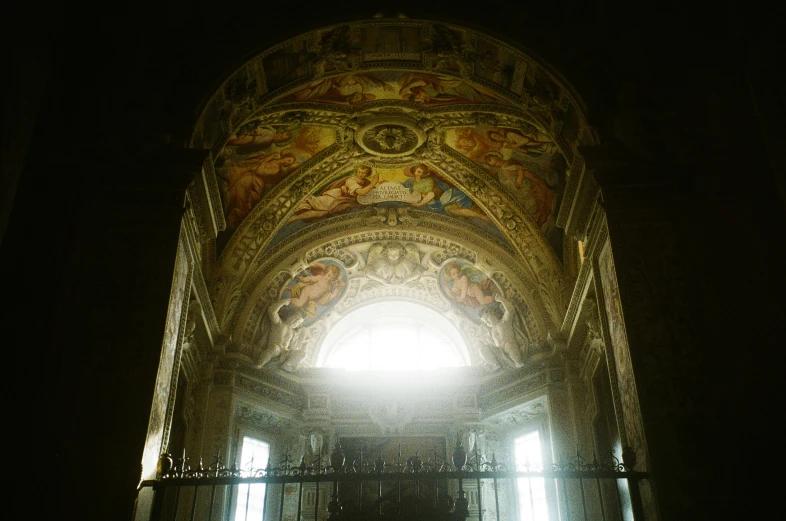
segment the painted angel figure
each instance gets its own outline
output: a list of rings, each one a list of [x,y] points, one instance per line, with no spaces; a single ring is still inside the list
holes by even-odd
[[[246,125],[234,138],[227,141],[226,147],[232,147],[236,155],[243,155],[263,151],[271,148],[275,146],[283,146],[287,143],[292,140],[293,134],[291,130],[285,130],[267,125],[260,125],[254,126]]]
[[[503,129],[492,129],[487,132],[488,139],[504,150],[517,151],[527,155],[532,154],[549,153],[553,153],[555,149],[554,141],[544,136],[540,136],[534,137],[515,130]]]
[[[327,265],[318,262],[310,265],[309,270],[310,275],[298,275],[298,283],[293,287],[287,289],[292,293],[288,303],[302,310],[306,316],[311,317],[316,316],[316,306],[328,304],[337,297],[345,284],[339,267],[333,264]]]
[[[495,302],[494,296],[498,291],[494,282],[477,269],[471,266],[462,266],[456,262],[451,262],[446,267],[446,271],[452,282],[446,289],[448,293],[455,301],[473,308],[478,308]]]
[[[363,164],[358,164],[354,173],[331,184],[322,191],[320,195],[308,195],[295,212],[289,221],[319,218],[341,213],[359,206],[356,196],[368,194],[379,182],[379,176],[374,174],[371,166]]]
[[[376,99],[376,95],[373,90],[391,91],[395,89],[382,80],[369,73],[350,73],[319,80],[308,85],[291,96],[289,101],[318,101],[354,105]]]
[[[225,169],[225,176],[227,183],[227,192],[229,198],[227,220],[232,227],[236,228],[263,197],[265,192],[266,186],[273,185],[301,166],[295,155],[289,152],[277,151],[278,152],[256,154],[237,161],[230,162]]]
[[[510,361],[517,367],[522,367],[524,359],[522,354],[528,342],[526,334],[520,324],[519,319],[512,304],[498,293],[496,299],[503,311],[501,318],[492,306],[485,307],[480,313],[481,321],[490,328],[490,334],[497,352],[490,352],[488,344],[481,350],[481,357],[490,365],[509,365]],[[500,356],[507,358],[500,360]],[[490,360],[493,356],[497,360]],[[500,361],[506,363],[500,364]]]
[[[417,72],[403,74],[398,81],[400,87],[399,92],[400,99],[431,105],[454,103],[485,102],[499,102],[495,96],[482,92],[478,89],[467,84],[462,79],[450,76]]]

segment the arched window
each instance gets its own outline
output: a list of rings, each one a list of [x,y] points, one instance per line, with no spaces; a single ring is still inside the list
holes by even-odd
[[[397,371],[411,371],[464,366],[469,365],[468,351],[462,336],[453,324],[441,314],[422,305],[400,301],[388,301],[368,305],[350,313],[338,322],[327,335],[320,349],[316,366],[325,367],[344,368],[348,370]]]

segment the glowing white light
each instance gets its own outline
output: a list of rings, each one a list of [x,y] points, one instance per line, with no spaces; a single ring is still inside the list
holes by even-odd
[[[467,349],[462,337],[450,321],[440,314],[423,306],[406,302],[383,302],[366,306],[349,314],[336,324],[326,337],[318,357],[317,366],[341,368],[354,371],[365,370],[397,371],[430,370],[445,367],[456,367],[468,365]]]
[[[520,519],[522,521],[548,521],[548,514],[544,478],[517,478],[517,491]],[[541,447],[538,430],[515,439],[514,450],[516,465],[520,470],[543,471]]]
[[[235,521],[241,521],[263,519],[266,488],[264,483],[242,485],[238,487],[235,515]],[[269,444],[253,438],[245,436],[243,440],[240,463],[240,468],[243,472],[243,477],[250,477],[252,470],[263,469],[267,466],[270,449]]]

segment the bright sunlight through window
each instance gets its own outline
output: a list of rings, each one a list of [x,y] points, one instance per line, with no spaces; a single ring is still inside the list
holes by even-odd
[[[517,478],[517,491],[520,521],[548,521],[548,516],[544,478]],[[523,471],[543,471],[541,447],[538,430],[515,439],[514,450],[517,469]]]
[[[366,306],[349,314],[336,324],[325,338],[317,362],[318,366],[340,368],[356,371],[415,371],[469,365],[467,349],[462,337],[452,323],[440,314],[423,306],[406,302],[383,302]]]
[[[263,519],[266,485],[262,483],[247,485],[238,486],[235,516],[235,521],[241,521]],[[243,440],[241,452],[240,468],[243,472],[243,477],[251,477],[251,470],[263,469],[267,466],[270,449],[269,444],[247,436]]]

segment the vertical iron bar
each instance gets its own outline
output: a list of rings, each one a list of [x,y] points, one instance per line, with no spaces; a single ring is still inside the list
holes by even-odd
[[[360,456],[359,471],[361,478],[359,482],[358,491],[359,516],[362,518],[363,506],[363,482],[362,478],[363,472],[363,448],[361,442],[360,452]]]
[[[199,489],[197,485],[194,485],[194,496],[192,504],[191,514],[190,517],[190,521],[194,521],[195,517],[196,504],[197,500],[198,492]]]
[[[566,478],[564,477],[560,479],[562,479],[562,484],[563,492],[565,499],[566,521],[570,521],[570,515],[568,498],[567,491],[566,482]]]
[[[397,471],[398,475],[397,484],[397,508],[400,509],[401,507],[401,474],[402,470],[401,463],[401,443],[399,443],[397,458]]]
[[[439,510],[439,488],[440,482],[439,478],[435,480],[434,506],[436,512],[440,511]],[[436,463],[435,466],[436,468]]]
[[[244,517],[244,521],[248,521],[248,513],[250,498],[250,491],[251,483],[247,483],[247,491],[245,509]]]
[[[283,517],[284,500],[285,490],[285,486],[286,486],[285,482],[281,482],[281,490],[279,508],[279,521],[282,521]],[[286,470],[285,468],[285,472],[286,474]]]
[[[153,498],[153,503],[151,515],[151,520],[160,520],[162,516],[165,497],[166,492],[167,488],[160,488],[154,485],[152,489],[154,497]]]
[[[381,476],[378,480],[378,505],[379,513],[381,516],[383,512],[382,499],[382,483]]]
[[[213,513],[213,509],[215,497],[216,486],[214,483],[211,488],[211,498],[209,506],[209,514],[208,521],[212,521]]]
[[[602,521],[606,521],[605,510],[603,499],[602,486],[601,488],[600,478],[596,478],[596,482],[601,511],[602,517]]]
[[[300,477],[298,493],[298,500],[297,517],[295,521],[300,521],[301,519],[302,498],[303,484],[302,478],[302,474],[300,474]]]
[[[481,488],[481,480],[478,473],[477,484],[477,493],[478,515],[478,521],[481,521],[482,517],[481,511],[482,509]]]
[[[315,481],[316,489],[315,495],[314,516],[314,521],[318,521],[318,515],[319,497],[320,487],[319,476],[321,468],[321,464],[322,448],[320,447],[319,455],[318,455],[316,472],[317,480]]]
[[[175,499],[174,512],[172,520],[176,520],[177,516],[178,509],[179,503],[179,498],[181,486],[177,484]]]
[[[633,517],[634,521],[644,521],[644,514],[638,479],[636,478],[628,478],[628,481],[630,493],[631,504],[633,512]]]
[[[437,451],[435,446],[433,449],[433,465],[434,465],[433,469],[437,478],[435,481],[435,486],[434,505],[435,511],[438,511],[439,482],[438,476],[439,470],[437,466]]]
[[[478,452],[477,447],[477,438],[474,445],[475,461],[477,476],[477,492],[478,514],[478,521],[481,521],[482,517],[482,505],[481,490],[480,465],[480,461]]]
[[[419,478],[416,478],[415,483],[416,500],[415,501],[415,513],[418,514],[419,512],[419,482],[420,482]]]
[[[531,482],[532,477],[528,477],[527,479],[529,496],[531,514],[532,516],[532,521],[535,521],[536,517],[535,515],[534,500],[534,496],[532,491]]]
[[[229,502],[227,503],[226,510],[226,519],[228,520],[230,519],[230,515],[232,508],[232,504],[234,495],[234,491],[235,485],[231,483],[230,482],[229,489],[230,494],[229,497]]]
[[[315,499],[314,512],[314,520],[317,521],[319,503],[320,482],[316,481],[315,483],[316,487]]]
[[[585,494],[583,484],[583,479],[579,477],[579,482],[581,494],[582,506],[584,514],[584,521],[588,521],[587,510],[585,499]]]
[[[496,521],[500,521],[499,499],[498,496],[498,484],[496,476],[496,468],[493,482],[495,499],[496,513]]]
[[[620,518],[624,519],[624,511],[619,489],[620,484],[619,483],[619,479],[615,479],[615,488],[617,500],[619,511]]]

